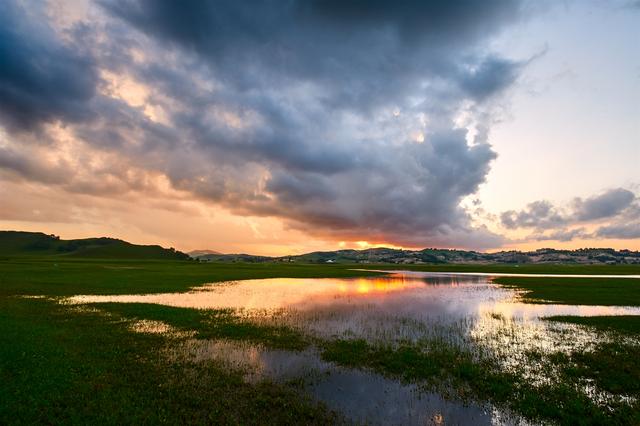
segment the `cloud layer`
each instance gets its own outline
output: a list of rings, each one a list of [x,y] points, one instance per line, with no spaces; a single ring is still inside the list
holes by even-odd
[[[433,3],[341,2],[194,2],[186,5],[168,1],[118,0],[100,2],[90,17],[61,29],[49,10],[4,1],[1,15],[0,48],[11,61],[0,68],[0,117],[6,133],[0,149],[0,164],[7,178],[57,185],[70,192],[112,197],[128,191],[151,192],[158,175],[173,189],[244,215],[277,217],[293,228],[336,239],[362,239],[408,245],[461,244],[470,238],[480,247],[500,244],[500,238],[483,228],[473,228],[459,201],[478,190],[495,156],[487,140],[493,102],[516,80],[523,63],[488,52],[486,42],[519,16],[520,4],[510,1]]]
[[[0,115],[3,124],[12,130],[30,130],[42,122],[57,120],[75,122],[89,118],[85,105],[92,98],[97,82],[97,78],[91,57],[79,53],[77,48],[58,39],[46,22],[46,18],[40,10],[25,10],[22,6],[9,1],[0,3],[0,55],[3,59],[0,68]]]
[[[152,0],[104,0],[90,4],[90,12],[68,24],[61,24],[62,10],[10,0],[0,4],[0,51],[7,60],[0,67],[0,181],[53,187],[72,197],[79,195],[121,200],[142,197],[166,204],[195,201],[242,216],[275,218],[291,229],[331,240],[382,242],[408,246],[500,247],[505,238],[476,224],[461,202],[478,190],[496,156],[488,140],[497,109],[530,60],[504,57],[488,48],[494,38],[524,16],[521,2],[504,0],[436,2],[330,1],[180,2]],[[505,212],[500,219],[506,229],[533,229],[540,237],[566,240],[581,236],[583,231],[564,229],[573,224],[621,217],[638,207],[637,196],[619,188],[593,198],[575,200],[569,213],[541,200],[523,210]],[[638,234],[635,224],[611,222],[593,234],[605,238]],[[17,198],[0,218],[33,217],[46,222],[44,212],[33,213],[33,198],[23,208]]]
[[[640,196],[629,190],[622,188],[615,188],[587,198],[575,198],[568,208],[557,207],[548,201],[543,200],[530,203],[525,209],[518,211],[511,210],[502,213],[500,217],[503,226],[508,229],[530,229],[535,231],[529,238],[540,240],[570,241],[576,238],[590,238],[599,239],[603,238],[630,239],[640,238]],[[586,232],[584,224],[594,224],[598,227],[592,232]]]

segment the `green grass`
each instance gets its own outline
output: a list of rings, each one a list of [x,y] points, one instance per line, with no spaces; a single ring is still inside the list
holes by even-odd
[[[640,424],[637,407],[601,410],[570,385],[581,377],[589,377],[608,389],[627,389],[627,378],[636,379],[637,370],[624,370],[609,383],[601,372],[634,359],[630,348],[602,348],[602,355],[579,357],[579,353],[555,361],[567,384],[537,389],[515,374],[506,374],[487,361],[474,359],[470,354],[447,346],[425,348],[412,346],[396,348],[373,347],[362,341],[337,341],[312,339],[288,328],[248,323],[229,311],[195,310],[154,305],[105,303],[96,305],[105,314],[77,311],[45,299],[23,299],[14,296],[22,294],[57,296],[80,294],[123,294],[183,291],[202,283],[241,279],[280,277],[350,277],[376,274],[350,270],[364,265],[247,264],[202,264],[187,261],[111,260],[35,257],[0,259],[0,423],[79,423],[88,424],[153,423],[247,423],[251,424],[332,423],[342,421],[325,408],[308,400],[290,387],[267,382],[255,384],[243,383],[241,374],[212,363],[169,362],[159,351],[169,343],[165,336],[130,332],[128,327],[134,319],[149,319],[165,322],[180,330],[196,331],[196,338],[220,338],[258,343],[272,348],[299,350],[314,344],[325,359],[347,366],[370,369],[404,380],[449,383],[457,396],[485,399],[508,405],[529,418],[554,420],[568,424],[610,423]],[[592,300],[609,291],[608,302],[637,300],[638,280],[586,280],[563,278],[569,281],[527,281],[522,288],[536,290],[546,301],[551,291],[558,300]],[[542,273],[637,273],[632,268],[554,267],[550,269],[533,268]],[[502,265],[489,267],[438,265],[432,269],[443,271],[488,271],[494,267],[509,273]],[[387,269],[406,269],[400,265],[385,265]]]
[[[170,363],[157,351],[167,343],[161,335],[131,333],[119,316],[109,317],[94,313],[74,313],[67,308],[46,300],[0,298],[0,424],[147,424],[170,423],[217,424],[288,424],[297,423],[330,424],[341,420],[336,415],[289,388],[267,382],[247,385],[240,374],[213,364]]]
[[[640,279],[610,278],[560,278],[538,277],[502,277],[494,279],[494,282],[510,288],[525,290],[524,301],[531,303],[550,303],[584,305],[607,305],[640,306]]]
[[[8,231],[0,231],[0,256],[49,256],[53,258],[79,257],[84,258],[148,259],[177,260],[189,260],[189,256],[172,248],[166,249],[156,245],[138,245],[114,238],[92,238],[69,240],[61,240],[59,237],[38,232]]]
[[[221,338],[259,343],[271,348],[298,350],[313,345],[319,349],[323,359],[352,368],[368,369],[408,382],[430,383],[437,391],[446,391],[450,397],[487,401],[507,406],[529,418],[539,420],[552,420],[561,424],[635,424],[640,420],[638,408],[615,403],[604,410],[574,388],[584,378],[593,379],[601,388],[616,394],[638,394],[638,369],[635,365],[636,347],[621,345],[602,346],[591,353],[555,354],[550,358],[557,369],[548,374],[561,375],[563,380],[559,383],[536,387],[517,374],[501,371],[491,359],[479,359],[470,352],[452,347],[441,342],[424,342],[420,345],[403,345],[395,347],[374,346],[362,340],[329,340],[305,337],[296,331],[285,328],[246,323],[228,310],[195,310],[137,303],[127,304],[102,303],[90,305],[129,320],[142,319],[162,321],[180,330],[196,331],[196,338]]]
[[[330,277],[349,277],[373,275],[378,273],[351,270],[348,265],[335,266],[267,263],[263,264],[219,263],[214,264],[185,261],[149,261],[91,260],[27,259],[16,259],[0,260],[0,295],[15,295],[19,294],[36,295],[115,294],[150,293],[184,291],[191,287],[210,282],[231,280],[282,277],[299,278]]]

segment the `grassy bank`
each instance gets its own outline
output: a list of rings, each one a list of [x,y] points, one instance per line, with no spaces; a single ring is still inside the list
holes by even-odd
[[[391,270],[398,269],[451,272],[506,272],[584,274],[640,274],[640,266],[634,265],[525,265],[518,267],[511,265],[352,265],[343,264],[334,265],[271,263],[199,263],[192,261],[171,261],[100,259],[87,259],[18,257],[0,259],[0,294],[5,295],[25,294],[36,295],[111,294],[146,293],[184,291],[190,287],[209,282],[246,279],[282,277],[301,278],[324,277],[350,277],[372,275],[377,273],[352,270],[358,268]],[[508,281],[512,285],[517,285],[517,281]],[[527,280],[518,278],[526,284]]]
[[[585,305],[605,305],[640,306],[640,279],[608,278],[559,278],[537,277],[499,277],[493,281],[506,287],[527,291],[522,300],[531,303],[551,303]]]

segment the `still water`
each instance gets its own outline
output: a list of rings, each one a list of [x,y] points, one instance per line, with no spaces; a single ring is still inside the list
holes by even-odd
[[[148,303],[199,309],[232,309],[249,320],[264,324],[286,325],[309,335],[324,338],[363,338],[374,344],[390,345],[403,343],[442,342],[471,351],[478,356],[490,356],[506,370],[517,371],[533,381],[550,380],[539,365],[527,361],[526,354],[532,351],[540,352],[585,350],[602,341],[602,336],[581,327],[545,321],[539,318],[552,315],[640,315],[640,307],[585,306],[550,304],[526,304],[519,301],[521,293],[492,284],[493,275],[414,272],[396,271],[379,277],[355,278],[294,279],[282,278],[237,281],[204,285],[183,293],[105,296],[76,296],[65,299],[64,303],[85,304],[105,302]],[[284,382],[303,377],[305,391],[331,408],[341,412],[354,421],[375,424],[522,424],[521,419],[490,405],[447,400],[438,394],[425,391],[417,384],[402,384],[374,373],[340,367],[324,361],[312,350],[297,352],[278,351],[247,343],[186,339],[170,350],[170,356],[184,356],[198,361],[215,360],[246,371],[246,380],[270,379]],[[159,330],[168,331],[160,323]]]

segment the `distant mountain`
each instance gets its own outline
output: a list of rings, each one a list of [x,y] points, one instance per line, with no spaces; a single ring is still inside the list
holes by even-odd
[[[157,245],[137,245],[121,240],[107,237],[67,240],[61,240],[58,236],[35,232],[7,231],[0,231],[0,256],[60,256],[86,258],[148,259],[171,260],[185,260],[190,259],[188,255],[172,248],[167,249]]]
[[[411,264],[512,264],[538,264],[542,263],[585,264],[640,264],[640,252],[627,250],[616,250],[608,248],[592,248],[572,250],[559,250],[546,248],[528,252],[512,251],[505,251],[494,253],[485,253],[473,251],[456,250],[429,248],[421,250],[404,250],[385,248],[375,248],[362,250],[345,250],[314,252],[301,255],[278,257],[257,256],[245,254],[194,256],[201,261],[212,262],[285,262],[308,263],[376,263]]]

